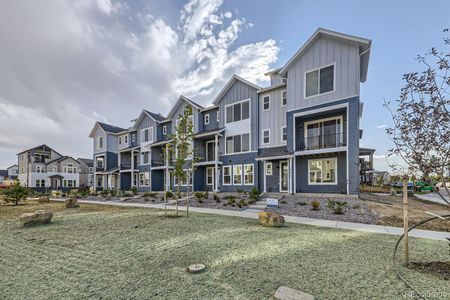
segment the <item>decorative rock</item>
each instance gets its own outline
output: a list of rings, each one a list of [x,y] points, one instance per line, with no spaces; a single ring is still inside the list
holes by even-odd
[[[314,297],[311,295],[291,288],[282,286],[283,287],[278,288],[276,292],[275,293],[274,298],[280,300],[314,300]]]
[[[198,273],[204,270],[207,267],[203,264],[193,264],[189,266],[187,270],[190,273]]]
[[[74,198],[70,198],[65,200],[65,204],[66,208],[78,208],[80,206],[78,200]]]
[[[50,201],[49,202],[49,197],[47,196],[41,196],[43,197],[39,197],[38,200],[39,203],[49,203]]]
[[[260,212],[258,213],[259,223],[262,225],[268,227],[283,227],[285,224],[285,220],[283,216],[277,213],[271,212]]]
[[[50,223],[51,220],[54,214],[50,211],[40,210],[35,211],[37,212],[31,213],[25,213],[20,216],[20,219],[23,226],[28,226],[44,224]]]

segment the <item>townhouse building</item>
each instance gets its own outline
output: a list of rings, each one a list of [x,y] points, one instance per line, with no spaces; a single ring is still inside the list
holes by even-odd
[[[371,47],[371,40],[319,28],[289,60],[285,65],[266,74],[270,79],[270,85],[263,88],[235,74],[213,100],[211,106],[204,107],[184,96],[180,96],[166,117],[144,109],[128,129],[97,122],[90,133],[94,145],[95,189],[129,189],[134,186],[140,191],[163,191],[166,184],[169,188],[177,182],[171,175],[172,166],[164,157],[164,145],[171,142],[170,137],[175,131],[178,118],[187,106],[191,106],[194,138],[191,144],[197,157],[194,174],[182,186],[193,186],[194,190],[225,191],[248,191],[255,187],[264,192],[307,193],[337,193],[358,194],[360,178],[360,152],[359,141],[363,133],[360,128],[363,106],[360,96],[360,84],[366,81]],[[192,159],[186,159],[186,170],[190,170]]]
[[[85,177],[93,176],[93,169],[82,167],[91,159],[82,159],[86,162],[81,162],[80,159],[76,159],[70,156],[62,155],[48,146],[44,144],[18,153],[18,178],[22,186],[26,186],[38,191],[53,190],[69,190],[75,188],[86,187],[90,186],[88,181],[83,181]]]
[[[17,164],[15,164],[7,168],[8,173],[7,175],[8,179],[12,180],[16,180],[18,176],[18,173],[19,169]]]

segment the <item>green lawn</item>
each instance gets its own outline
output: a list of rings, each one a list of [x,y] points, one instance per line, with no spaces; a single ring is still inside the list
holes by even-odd
[[[391,269],[391,257],[396,238],[391,236],[296,225],[278,229],[259,227],[254,220],[203,214],[194,214],[189,218],[168,219],[161,217],[161,211],[146,209],[124,209],[103,211],[72,211],[69,215],[57,212],[52,225],[29,228],[22,228],[16,219],[0,219],[0,294],[2,299],[60,299],[64,298],[143,299],[153,298],[192,299],[232,298],[239,299],[268,299],[281,284],[301,290],[323,299],[398,299],[407,290]],[[428,240],[412,240],[413,258],[430,256],[431,260],[448,260],[448,243]],[[422,291],[450,293],[450,284],[433,276],[402,269],[406,277]],[[203,273],[193,275],[185,272],[185,268],[191,263],[204,263],[209,268]]]

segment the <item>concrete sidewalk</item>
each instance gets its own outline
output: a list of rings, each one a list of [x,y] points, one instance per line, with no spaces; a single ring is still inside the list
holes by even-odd
[[[403,229],[398,227],[394,227],[378,225],[326,220],[302,217],[290,216],[284,216],[286,222],[300,224],[318,226],[322,227],[352,230],[374,233],[394,235],[399,236],[403,234]],[[228,216],[244,217],[245,218],[258,219],[258,214],[259,210],[249,209],[242,211],[237,211],[195,207],[190,207],[191,212],[214,214]],[[130,207],[164,209],[164,204],[128,203],[117,201],[78,200],[80,203],[84,203]],[[424,230],[415,229],[409,233],[409,236],[413,237],[437,240],[447,240],[450,236],[450,232],[444,232]],[[179,211],[185,211],[187,207],[183,206],[179,206]],[[166,208],[174,210],[175,206],[169,204]],[[51,198],[52,201],[64,201],[64,199]]]

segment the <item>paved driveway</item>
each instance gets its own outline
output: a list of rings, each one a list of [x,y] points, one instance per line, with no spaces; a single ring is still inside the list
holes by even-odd
[[[444,204],[448,205],[447,204],[437,193],[429,193],[425,194],[415,194],[416,197],[421,199],[437,203]],[[446,199],[449,199],[449,203],[450,201],[449,197],[447,195]],[[444,195],[445,197],[445,194]]]

